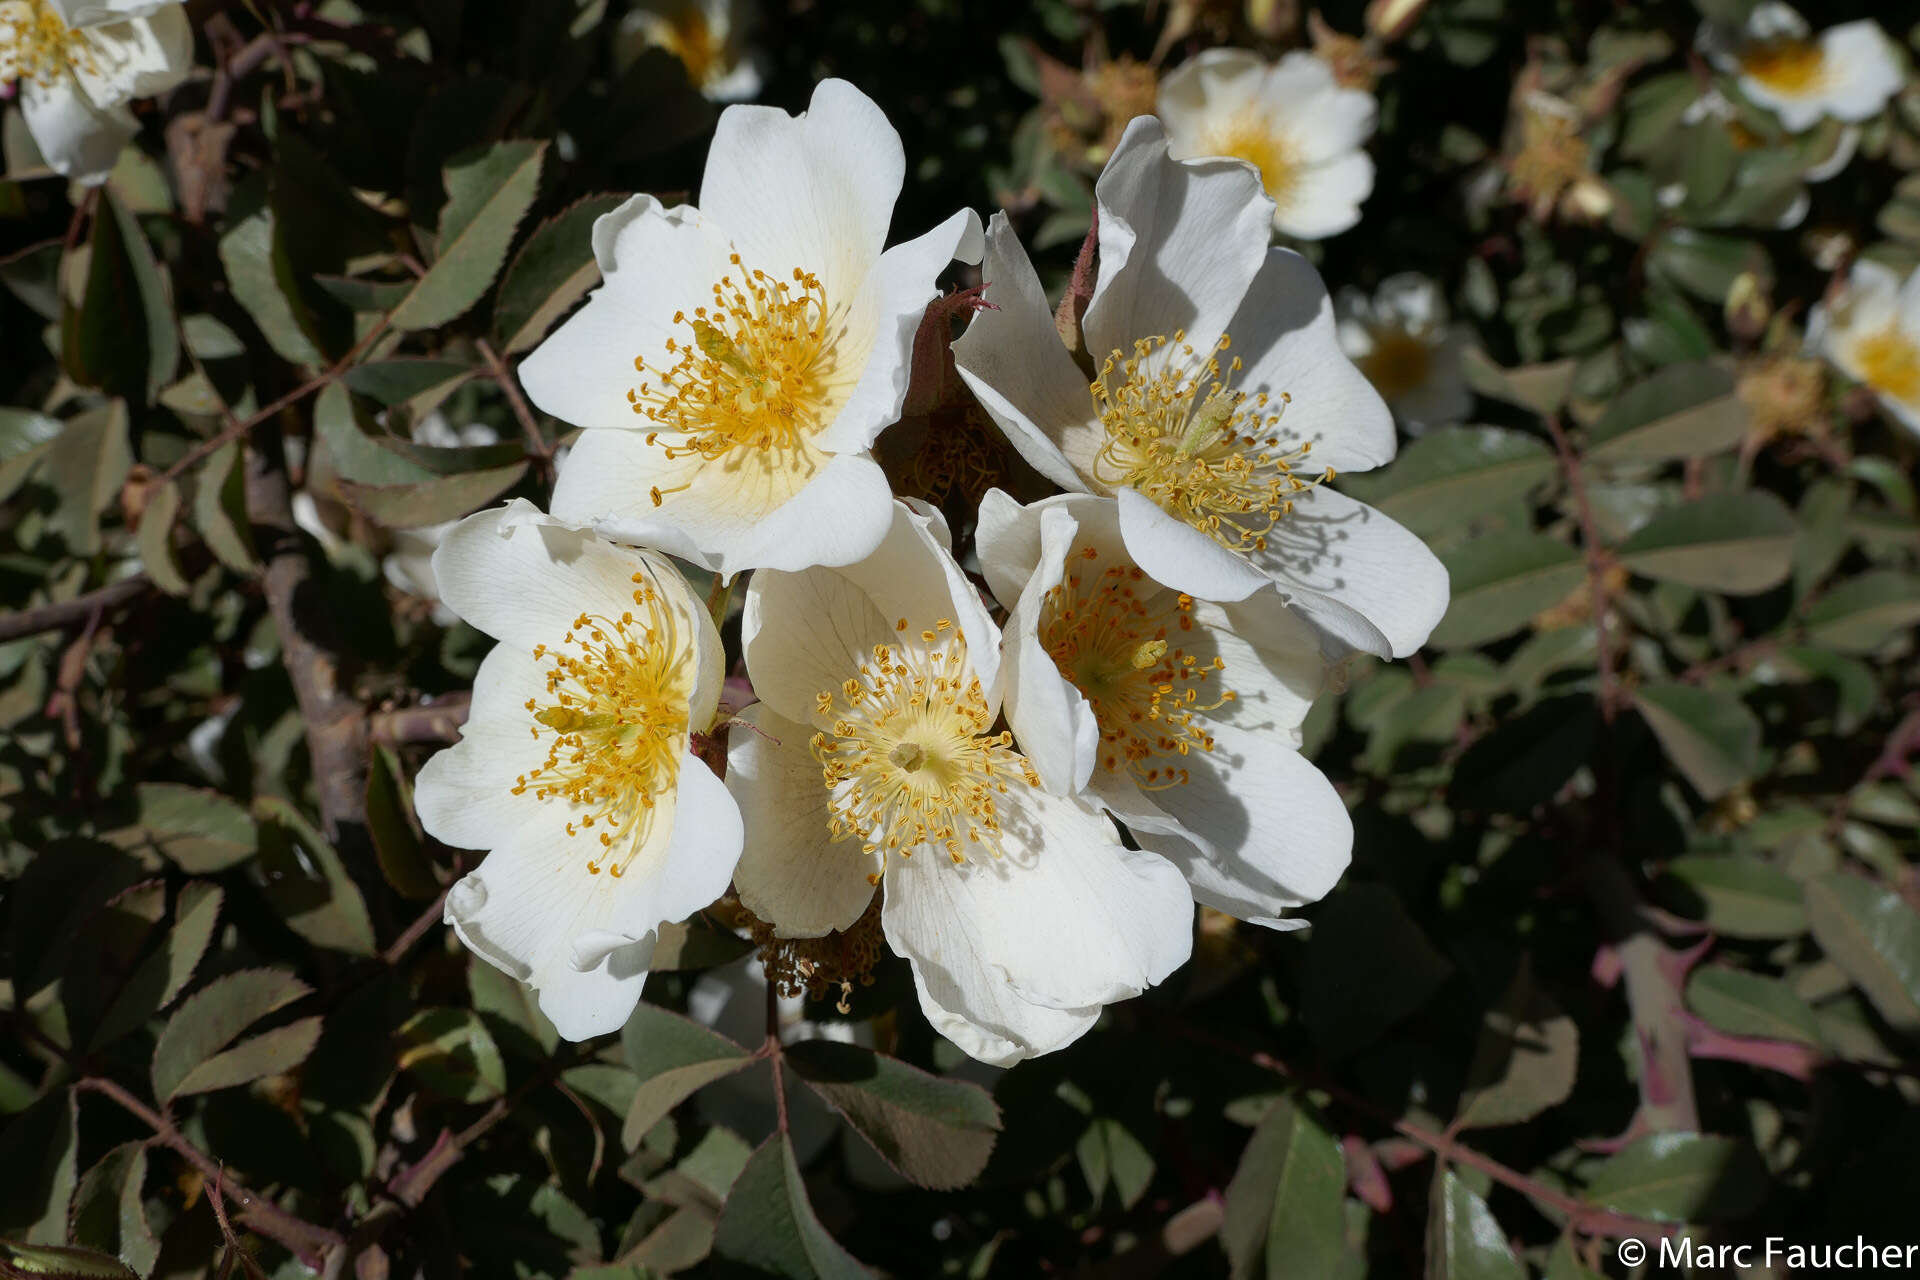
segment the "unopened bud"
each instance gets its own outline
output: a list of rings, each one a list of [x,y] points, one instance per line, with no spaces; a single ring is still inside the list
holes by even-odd
[[[1743,271],[1732,281],[1724,302],[1724,316],[1729,332],[1741,341],[1751,343],[1763,333],[1772,315],[1772,308],[1767,289],[1753,271]]]

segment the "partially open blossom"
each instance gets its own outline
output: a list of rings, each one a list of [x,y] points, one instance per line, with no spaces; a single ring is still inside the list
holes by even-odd
[[[1226,160],[1184,164],[1170,159],[1156,119],[1136,120],[1097,185],[1099,273],[1081,328],[1093,369],[1082,370],[1061,342],[1035,272],[1002,214],[994,219],[984,271],[991,310],[977,314],[954,349],[959,372],[1031,466],[1065,489],[1117,497],[1123,539],[1135,562],[1157,581],[1201,599],[1232,602],[1273,586],[1324,631],[1331,645],[1402,657],[1420,646],[1447,607],[1446,573],[1425,545],[1389,518],[1329,486],[1335,472],[1376,467],[1393,456],[1395,440],[1389,408],[1339,347],[1330,299],[1313,268],[1294,252],[1267,247],[1271,208],[1247,167]]]
[[[1299,753],[1300,727],[1322,683],[1321,651],[1316,634],[1269,590],[1228,605],[1208,603],[1163,586],[1145,574],[1127,550],[1115,500],[1082,494],[1061,495],[1023,508],[997,489],[982,502],[977,540],[982,568],[996,596],[1008,607],[1004,651],[1007,721],[1046,786],[1062,795],[1086,791],[1125,822],[1137,843],[1168,858],[1186,875],[1196,900],[1253,922],[1283,927],[1282,912],[1323,897],[1348,865],[1353,832],[1346,808],[1328,780]]]
[[[1192,899],[1178,868],[1155,853],[1125,848],[1111,822],[1083,800],[1053,794],[998,722],[1001,698],[1000,633],[947,549],[947,530],[937,513],[897,505],[888,537],[871,558],[847,567],[755,573],[748,588],[743,628],[746,662],[761,702],[746,709],[730,736],[727,784],[741,806],[747,841],[734,881],[742,904],[785,937],[819,936],[859,921],[878,890],[886,942],[910,962],[922,1009],[935,1027],[976,1059],[1001,1065],[1057,1049],[1090,1029],[1104,1004],[1136,995],[1183,963],[1190,950]]]
[[[556,514],[731,575],[741,569],[850,563],[876,547],[891,521],[891,492],[868,447],[899,414],[907,387],[912,339],[941,272],[955,255],[978,258],[979,219],[965,210],[921,238],[881,252],[906,165],[899,137],[875,104],[844,81],[820,83],[807,112],[797,117],[769,107],[733,106],[722,113],[708,158],[699,207],[666,208],[650,196],[639,195],[595,222],[592,244],[606,284],[521,365],[521,378],[535,404],[584,430],[559,476],[551,505]]]
[[[1297,50],[1273,65],[1247,50],[1213,48],[1175,69],[1161,84],[1157,107],[1174,158],[1232,157],[1253,165],[1271,202],[1273,227],[1300,240],[1329,237],[1354,226],[1374,181],[1374,164],[1363,148],[1375,127],[1377,107],[1371,93],[1342,86],[1327,63],[1313,54]]]
[[[0,0],[0,86],[18,79],[20,105],[29,133],[50,167],[61,174],[88,184],[103,182],[138,126],[127,105],[131,100],[166,92],[182,82],[192,66],[192,34],[182,4],[165,0]]]
[[[1856,123],[1876,115],[1905,82],[1896,50],[1882,28],[1869,18],[1838,24],[1814,35],[1802,15],[1780,0],[1760,0],[1739,27],[1708,22],[1701,27],[1696,44],[1718,69],[1736,76],[1740,91],[1755,103],[1773,110],[1787,129],[1797,132],[1812,128],[1823,116]]]
[[[1383,280],[1371,296],[1351,288],[1341,290],[1335,302],[1341,348],[1355,361],[1410,434],[1419,435],[1429,427],[1461,421],[1471,408],[1472,400],[1461,359],[1471,337],[1467,330],[1450,324],[1445,296],[1435,281],[1417,273],[1400,273]]]
[[[1920,434],[1920,271],[1910,272],[1904,279],[1885,266],[1863,258],[1852,265],[1847,281],[1829,300],[1813,308],[1808,320],[1808,347],[1826,357],[1837,368],[1872,391],[1883,408],[1913,433]]]
[[[686,919],[725,892],[741,847],[741,818],[725,787],[690,749],[691,734],[707,730],[717,705],[724,659],[714,626],[671,562],[651,552],[616,546],[517,502],[469,517],[447,536],[433,560],[442,597],[461,617],[501,641],[480,664],[461,742],[430,759],[416,782],[416,807],[428,833],[453,846],[491,851],[447,896],[445,919],[476,954],[537,990],[541,1009],[565,1037],[577,1040],[620,1028],[640,996],[659,924]]]
[[[763,52],[746,42],[755,15],[750,0],[641,0],[620,19],[614,42],[615,63],[623,69],[650,46],[672,54],[685,67],[689,81],[707,98],[722,102],[748,101],[758,94],[765,77]]]

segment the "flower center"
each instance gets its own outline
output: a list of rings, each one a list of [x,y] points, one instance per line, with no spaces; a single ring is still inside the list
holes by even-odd
[[[1015,778],[1037,787],[1040,780],[1028,761],[1013,748],[1010,732],[991,732],[992,715],[978,679],[968,673],[965,638],[946,618],[898,646],[878,645],[840,689],[816,694],[817,714],[831,722],[831,732],[815,733],[810,745],[830,792],[829,829],[834,839],[860,839],[863,851],[911,856],[917,848],[933,844],[944,848],[955,863],[963,863],[962,842],[988,843],[997,856],[1000,830],[996,799]],[[906,634],[909,624],[901,618],[895,630]]]
[[[98,66],[93,44],[83,30],[69,28],[56,10],[42,0],[26,0],[22,3],[0,5],[0,85],[19,79],[49,86],[70,67],[97,74]]]
[[[559,799],[586,812],[565,826],[569,837],[597,835],[597,846],[585,865],[590,876],[606,870],[617,879],[648,841],[659,796],[670,795],[677,781],[680,753],[689,728],[687,683],[693,660],[690,643],[674,614],[642,574],[635,573],[633,600],[639,612],[623,612],[618,619],[581,613],[559,647],[535,646],[534,659],[552,664],[546,675],[546,702],[531,697],[524,706],[533,717],[532,736],[548,740],[545,763],[516,779],[513,795],[531,792],[540,800]]]
[[[678,8],[667,21],[661,43],[684,65],[690,83],[696,86],[705,85],[721,68],[722,46],[700,5],[696,3],[688,3]]]
[[[1105,439],[1093,463],[1093,478],[1110,487],[1134,489],[1232,551],[1266,550],[1268,532],[1291,510],[1294,496],[1335,475],[1331,467],[1304,479],[1295,469],[1305,463],[1312,444],[1284,448],[1278,427],[1289,397],[1282,392],[1279,408],[1269,411],[1270,396],[1230,390],[1230,378],[1241,366],[1237,358],[1223,372],[1218,355],[1231,344],[1226,335],[1203,360],[1177,331],[1171,342],[1161,335],[1136,341],[1131,358],[1116,349],[1107,358],[1090,388]]]
[[[650,370],[641,356],[633,364],[644,380],[627,394],[633,411],[648,418],[657,427],[646,439],[665,448],[669,459],[695,453],[714,461],[736,452],[790,452],[801,448],[826,423],[828,394],[836,364],[831,312],[818,277],[795,267],[791,281],[777,280],[757,269],[745,270],[737,253],[730,258],[738,273],[725,276],[713,287],[713,304],[674,314],[674,325],[686,327],[686,338],[668,338],[665,349],[674,362],[665,369]],[[663,489],[651,491],[654,506],[662,503]],[[662,441],[661,433],[674,433],[677,438]]]
[[[1398,327],[1390,326],[1373,331],[1374,347],[1360,362],[1363,371],[1382,396],[1390,400],[1417,389],[1427,381],[1432,367],[1432,347],[1418,336]]]
[[[1904,402],[1920,401],[1920,345],[1890,326],[1859,341],[1854,351],[1862,380],[1881,393]]]
[[[1142,789],[1159,790],[1188,782],[1190,774],[1177,762],[1195,750],[1211,752],[1215,741],[1197,716],[1237,700],[1234,691],[1220,689],[1214,676],[1225,669],[1221,657],[1204,661],[1182,648],[1182,635],[1192,630],[1192,596],[1175,593],[1172,608],[1150,598],[1159,591],[1136,566],[1111,565],[1096,574],[1085,564],[1097,558],[1092,547],[1076,551],[1085,573],[1070,572],[1045,596],[1038,637],[1060,671],[1091,702],[1101,737],[1100,764],[1110,772],[1126,771]],[[1211,680],[1218,692],[1202,705],[1202,690]]]
[[[1824,85],[1827,75],[1824,53],[1819,45],[1810,41],[1788,37],[1769,40],[1753,45],[1743,52],[1740,59],[1742,70],[1746,75],[1771,90],[1788,95],[1803,95],[1817,90]]]
[[[1277,205],[1286,206],[1299,182],[1301,171],[1296,148],[1290,138],[1278,129],[1259,111],[1244,110],[1207,133],[1199,150],[1202,154],[1227,156],[1249,162],[1259,171],[1264,189]]]

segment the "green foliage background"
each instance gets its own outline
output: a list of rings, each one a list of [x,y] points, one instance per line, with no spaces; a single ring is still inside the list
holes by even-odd
[[[1384,52],[1377,185],[1358,229],[1308,250],[1334,289],[1413,269],[1436,277],[1476,336],[1474,424],[1430,432],[1384,471],[1342,482],[1430,540],[1452,571],[1455,605],[1426,652],[1406,664],[1351,663],[1309,723],[1309,750],[1350,799],[1358,830],[1353,871],[1295,935],[1200,920],[1194,962],[1066,1051],[1001,1074],[961,1070],[892,968],[854,999],[878,1046],[755,1052],[680,1017],[695,972],[739,955],[736,939],[697,921],[618,1040],[561,1044],[518,987],[453,943],[434,902],[467,858],[421,837],[408,780],[451,728],[485,639],[386,586],[379,565],[397,530],[449,519],[513,494],[544,502],[564,425],[526,413],[511,367],[594,281],[585,228],[619,194],[692,190],[716,112],[659,52],[617,74],[605,2],[525,0],[357,8],[195,0],[202,76],[142,111],[143,134],[97,197],[43,175],[10,109],[0,245],[0,872],[5,878],[0,1114],[0,1268],[163,1277],[267,1273],[583,1276],[713,1274],[1446,1276],[1625,1275],[1613,1243],[1679,1229],[1719,1241],[1911,1238],[1920,977],[1917,443],[1836,378],[1795,422],[1758,423],[1745,379],[1794,350],[1803,315],[1854,251],[1908,270],[1920,257],[1920,96],[1910,82],[1837,179],[1807,186],[1808,155],[1757,116],[1749,138],[1680,117],[1711,75],[1689,50],[1707,4],[1438,0]],[[918,232],[959,206],[1006,207],[1058,286],[1085,231],[1104,120],[1080,69],[1234,42],[1274,53],[1305,38],[1290,4],[770,3],[766,101],[798,110],[817,78],[844,75],[876,98],[903,133],[910,166],[895,232]],[[1576,101],[1607,213],[1539,218],[1508,190],[1519,80]],[[846,1113],[830,1144],[794,1155],[766,1101],[780,1085]],[[497,445],[424,447],[406,429],[431,412],[496,428]],[[335,538],[324,548],[292,522],[294,493],[318,494]],[[734,1084],[761,1100],[727,1124],[706,1096]],[[1332,28],[1362,31],[1360,3],[1328,3]],[[1837,1],[1812,16],[1822,25],[1885,8]],[[1812,212],[1786,231],[1776,213],[1805,188]]]

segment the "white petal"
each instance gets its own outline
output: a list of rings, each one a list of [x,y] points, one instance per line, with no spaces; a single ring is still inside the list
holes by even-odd
[[[881,253],[906,164],[900,137],[877,105],[848,82],[831,78],[817,85],[807,111],[797,117],[767,106],[732,106],[723,111],[710,149],[700,195],[700,208],[726,230],[747,262],[783,279],[795,267],[818,273],[831,300],[849,299],[859,291]]]
[[[560,473],[552,501],[553,510],[565,518],[594,526],[610,538],[653,546],[728,576],[749,568],[798,569],[817,564],[844,564],[870,555],[891,519],[892,494],[878,466],[865,454],[826,455],[808,451],[804,464],[795,467],[793,455],[772,452],[711,463],[692,453],[668,459],[663,449],[636,432],[588,431],[579,438]],[[663,490],[662,504],[654,506],[648,490]]]
[[[862,375],[835,421],[814,438],[816,446],[830,453],[865,450],[885,427],[897,420],[909,385],[913,344],[927,306],[938,293],[937,278],[954,258],[977,263],[982,253],[982,234],[977,214],[964,209],[918,239],[897,245],[882,254],[871,280],[877,311],[872,319],[876,332]]]
[[[1391,460],[1396,446],[1391,413],[1375,389],[1341,349],[1329,297],[1317,272],[1301,255],[1285,249],[1272,249],[1231,324],[1232,351],[1246,366],[1238,384],[1244,390],[1291,396],[1280,422],[1290,440],[1312,443],[1311,462],[1341,471],[1363,471]]]
[[[62,76],[49,86],[30,79],[20,83],[20,105],[27,128],[47,164],[58,173],[91,186],[104,181],[126,143],[139,131],[137,123],[125,107],[97,108],[68,76]]]
[[[1825,90],[1825,113],[1845,121],[1856,122],[1874,117],[1904,85],[1904,73],[1891,42],[1879,25],[1868,18],[1836,25],[1821,33],[1820,44],[1832,81]]]
[[[1316,164],[1361,147],[1374,132],[1378,107],[1371,93],[1340,87],[1327,63],[1308,51],[1290,52],[1267,76],[1259,97],[1275,127],[1284,133],[1292,145],[1292,158],[1298,163]]]
[[[1098,432],[1087,380],[1061,342],[1037,275],[1004,213],[996,213],[989,224],[983,269],[984,297],[995,308],[976,313],[952,348],[958,372],[1024,459],[1042,474],[1068,490],[1087,487],[1061,445],[1065,440],[1084,464],[1090,463]]]
[[[708,303],[715,283],[731,269],[728,244],[722,231],[699,211],[684,205],[668,210],[650,196],[637,196],[596,221],[591,239],[606,282],[582,306],[519,365],[519,377],[531,401],[541,409],[575,426],[646,431],[656,425],[635,410],[627,395],[673,364],[664,344],[670,339],[683,343],[691,336],[687,326],[674,324],[675,313]],[[645,361],[646,371],[635,369],[636,356]]]
[[[1040,641],[1038,629],[1048,596],[1066,578],[1068,557],[1081,542],[1079,526],[1072,509],[1056,502],[1038,513],[1040,546],[1038,562],[1011,609],[1005,626],[1006,715],[1021,748],[1049,791],[1071,796],[1085,789],[1096,760],[1100,729],[1088,699],[1062,676],[1056,663]],[[1080,503],[1112,506],[1110,500],[1086,497]],[[1075,558],[1078,572],[1096,571]],[[984,509],[980,536],[986,537]]]
[[[828,793],[821,767],[807,746],[814,732],[810,725],[783,717],[761,703],[740,713],[750,727],[736,726],[730,731],[727,786],[739,806],[745,824],[745,845],[733,878],[742,903],[783,937],[814,937],[851,926],[869,905],[875,889],[866,877],[880,870],[877,858],[862,852],[859,840],[833,841],[828,828]]]
[[[1354,609],[1386,636],[1393,657],[1404,657],[1418,650],[1446,610],[1450,593],[1447,572],[1424,542],[1370,506],[1322,485],[1296,497],[1294,508],[1267,534],[1267,551],[1248,554],[1302,610],[1313,612],[1314,596],[1336,601]]]
[[[1117,495],[1120,522],[1128,553],[1155,581],[1205,600],[1226,601],[1240,600],[1270,583],[1269,575],[1206,534],[1171,515],[1149,499],[1133,490],[1121,490]]]
[[[1138,842],[1170,859],[1187,876],[1197,900],[1245,920],[1270,924],[1287,910],[1324,897],[1349,865],[1353,838],[1351,819],[1337,792],[1318,769],[1276,735],[1218,725],[1212,753],[1192,753],[1184,760],[1191,776],[1187,783],[1152,793],[1151,801],[1179,823],[1186,840],[1137,829]]]
[[[559,832],[566,819],[556,815],[564,806],[546,804],[528,794],[512,795],[517,778],[538,767],[545,759],[547,746],[531,734],[532,722],[523,703],[545,691],[544,669],[525,651],[503,643],[489,652],[475,673],[472,702],[458,742],[430,757],[414,784],[416,809],[427,832],[448,845],[469,849],[489,849],[506,842],[528,827],[539,826],[542,831]]]
[[[1002,1062],[1049,1051],[1084,1031],[1093,1007],[1137,994],[1184,962],[1191,947],[1191,896],[1173,865],[1154,855],[1127,849],[1117,841],[1110,823],[1082,804],[1021,786],[1003,796],[1004,857],[975,846],[962,866],[931,850],[911,859],[892,859],[886,873],[883,920],[890,945],[913,962],[926,1014],[938,1024],[958,1017],[979,1030],[978,1039],[1010,1047],[993,1060]]]
[[[1372,191],[1375,170],[1372,159],[1364,152],[1348,151],[1324,163],[1302,166],[1283,203],[1275,212],[1272,224],[1283,233],[1303,239],[1320,239],[1336,235],[1358,224],[1361,204]]]
[[[687,627],[684,637],[694,657],[707,666],[719,649],[712,622],[671,563],[655,553],[611,544],[589,532],[543,515],[523,500],[468,516],[445,536],[431,563],[443,600],[476,628],[523,649],[558,644],[581,613],[618,617],[633,607],[634,572],[645,572]],[[694,720],[712,713],[712,705],[693,704]]]
[[[1196,153],[1188,149],[1211,121],[1229,119],[1249,104],[1260,92],[1269,67],[1263,58],[1251,51],[1229,48],[1212,48],[1181,64],[1160,83],[1156,108],[1175,143],[1175,157],[1184,159]]]
[[[1097,362],[1112,350],[1131,351],[1135,340],[1182,331],[1195,349],[1210,350],[1260,268],[1267,249],[1272,208],[1251,165],[1232,160],[1175,161],[1169,157],[1161,124],[1150,116],[1132,121],[1096,184],[1099,219],[1100,277],[1083,323],[1087,349]]]

